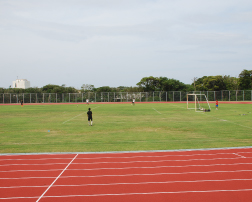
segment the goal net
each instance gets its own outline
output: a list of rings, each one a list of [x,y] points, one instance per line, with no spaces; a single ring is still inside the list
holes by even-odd
[[[210,106],[207,98],[205,94],[187,94],[187,109],[193,109],[197,112],[209,112],[211,111],[211,107]]]

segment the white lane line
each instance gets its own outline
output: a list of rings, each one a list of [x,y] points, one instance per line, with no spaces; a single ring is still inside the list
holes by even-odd
[[[12,170],[0,171],[0,173],[5,172],[5,173],[20,172],[50,172],[62,170],[63,169],[48,169],[44,170]]]
[[[139,176],[150,176],[169,175],[178,175],[197,174],[205,174],[224,173],[234,173],[247,172],[251,172],[252,174],[252,170],[235,170],[231,171],[221,170],[218,170],[214,171],[207,171],[183,172],[177,172],[171,173],[173,172],[165,173],[144,173],[146,174],[138,173],[128,174],[108,175],[110,174],[104,175],[87,175],[75,176],[77,175],[71,176],[61,176],[61,178],[95,178],[100,177],[120,177]],[[50,187],[53,185],[58,178],[52,177],[21,177],[17,178],[0,178],[2,180],[7,180],[11,179],[11,180],[15,179],[19,180],[24,179],[42,179],[40,178],[46,179],[44,178],[49,179],[53,178],[55,180]],[[63,173],[62,171],[61,175]],[[48,187],[47,191],[49,189]]]
[[[6,164],[0,165],[1,166],[26,166],[29,165],[27,166],[33,165],[31,166],[36,165],[44,166],[47,165],[64,165],[67,163],[48,163],[44,164],[43,163],[39,164]]]
[[[138,193],[128,193],[110,194],[103,194],[85,195],[72,195],[54,196],[48,196],[45,198],[58,198],[71,197],[82,196],[80,197],[91,196],[116,196],[133,195],[145,195],[162,194],[169,194],[186,193],[204,193],[221,192],[235,192],[248,191],[252,191],[252,189],[239,189],[235,190],[213,190],[193,191],[182,191],[164,192],[156,192]]]
[[[169,154],[165,155],[150,155],[146,156],[142,155],[130,156],[108,156],[90,157],[78,157],[78,159],[86,159],[84,160],[93,159],[122,159],[141,158],[154,158],[173,157],[180,157],[201,156],[208,156],[227,155],[231,155],[239,153],[242,153],[251,154],[252,152],[241,152],[233,153],[235,152],[232,152],[228,153],[213,153],[189,154],[183,154],[173,155]],[[38,159],[0,159],[0,161],[32,161],[36,160],[40,161],[45,160],[62,160],[73,159],[71,158],[42,158]],[[111,153],[111,155],[116,155],[119,153]],[[156,154],[156,152],[147,152],[151,154],[152,153]],[[9,164],[12,165],[16,165],[14,164]],[[26,165],[30,165],[32,164],[28,164]],[[83,155],[82,152],[81,155]],[[66,163],[61,163],[64,164]],[[18,165],[20,164],[15,164]],[[76,152],[75,154],[77,154]],[[79,152],[78,154],[80,154]],[[50,155],[49,153],[48,155]],[[86,155],[85,153],[84,155]],[[0,166],[2,166],[1,164]]]
[[[214,153],[210,154],[206,153],[201,153],[203,154],[188,154],[172,155],[157,155],[141,156],[116,156],[106,157],[108,156],[101,157],[97,157],[87,158],[89,157],[83,158],[79,157],[78,159],[122,159],[126,158],[124,159],[133,158],[155,158],[172,157],[182,157],[199,156],[210,156],[227,155],[232,155],[235,153]],[[246,153],[244,152],[237,152],[240,153]],[[248,153],[252,153],[252,152],[245,152]]]
[[[0,200],[6,200],[19,199],[35,199],[39,197],[37,196],[33,196],[35,197],[12,197],[4,198],[0,198]]]
[[[238,160],[241,158],[239,157],[234,158],[236,157],[232,158],[220,158],[204,159],[188,159],[180,160],[176,159],[178,160],[173,159],[165,160],[147,161],[131,161],[119,162],[121,161],[115,162],[95,162],[79,163],[72,163],[75,164],[84,164],[82,165],[89,164],[89,165],[96,164],[122,164],[139,163],[151,163],[168,162],[182,162],[199,161],[207,161],[224,160]],[[252,158],[252,157],[248,157],[251,158]]]
[[[74,119],[79,116],[83,115],[85,112],[84,112],[80,114],[62,123],[62,124],[66,124],[65,123]]]
[[[168,175],[179,175],[196,174],[205,174],[222,173],[231,173],[248,172],[252,172],[252,170],[239,170],[229,171],[223,170],[220,170],[216,171],[207,171],[199,172],[201,171],[189,172],[167,173],[146,173],[144,174],[140,173],[128,174],[108,175],[110,174],[104,175],[95,175],[93,176],[89,175],[83,176],[85,175],[79,176],[62,176],[62,178],[86,178],[109,177],[122,177],[139,176],[151,176]]]
[[[78,117],[79,116],[83,115],[83,114],[87,112],[84,112],[80,114],[62,123],[62,124],[66,124],[65,123],[70,121]],[[99,107],[99,106],[96,107],[92,109],[95,109]]]
[[[252,127],[246,126],[233,122],[234,121],[225,120],[218,118],[212,115],[210,115],[206,113],[203,113],[206,115],[214,118],[221,121],[226,121],[234,124],[245,128],[252,129]]]
[[[1,177],[0,179],[3,180],[14,180],[12,179],[19,180],[34,179],[55,179],[55,177],[48,177],[42,176],[44,177],[39,177],[33,176],[35,177],[19,177],[5,178]]]
[[[60,160],[64,159],[62,160],[73,159],[71,158],[38,158],[34,159],[30,158],[32,159],[0,159],[0,161],[33,161],[37,160],[35,161],[50,160]],[[48,155],[47,153],[46,155]]]
[[[235,153],[233,154],[236,155],[242,158],[247,158],[245,156]]]
[[[203,159],[182,159],[184,160],[178,159],[159,160],[151,161],[146,160],[144,161],[123,161],[125,162],[121,161],[113,162],[108,161],[100,162],[91,162],[81,163],[83,162],[77,163],[71,163],[75,165],[82,164],[82,165],[89,164],[87,165],[99,164],[123,164],[140,163],[153,163],[170,162],[182,162],[199,161],[207,161],[224,160],[237,160],[241,159],[241,157],[236,155],[238,157],[230,158],[221,158]],[[51,163],[49,164],[10,164],[0,165],[1,166],[15,166],[38,165],[44,166],[45,165],[61,165],[66,163]],[[247,159],[251,159],[252,157],[246,157]]]
[[[252,191],[252,189],[237,189],[233,190],[234,189],[230,190],[205,190],[201,191],[197,190],[196,191],[192,190],[186,191],[182,191],[164,192],[155,192],[137,193],[126,193],[108,194],[102,194],[84,195],[70,195],[52,196],[44,196],[44,198],[60,198],[85,197],[89,197],[106,196],[117,196],[134,195],[150,195],[167,194],[174,194],[191,193],[206,193],[223,192],[243,192]],[[0,200],[15,199],[27,199],[38,198],[36,197],[10,197],[8,198],[0,198]]]
[[[173,155],[149,155],[143,156],[145,155],[137,156],[109,156],[91,157],[85,157],[83,158],[79,157],[78,159],[112,159],[120,158],[118,159],[125,158],[153,158],[170,157],[178,157],[183,156],[187,157],[192,156],[200,156],[204,155],[208,156],[219,155],[230,155],[235,153],[215,153],[211,154],[205,153],[201,153],[203,154],[193,154]],[[32,160],[30,161],[39,160],[60,160],[65,159],[63,160],[69,159],[73,159],[71,158],[43,158],[39,159],[0,159],[0,161],[19,161],[27,161]],[[238,152],[241,153],[246,153],[244,152]],[[248,153],[252,153],[252,152],[245,152]],[[152,153],[156,153],[154,152],[149,152]],[[118,153],[113,153],[116,154]]]
[[[107,170],[120,170],[139,169],[151,169],[170,168],[179,168],[198,167],[205,167],[224,166],[233,166],[248,165],[252,165],[252,163],[234,163],[232,164],[205,164],[199,165],[201,164],[191,165],[180,165],[162,166],[147,166],[129,167],[114,167],[92,168],[68,169],[68,171],[90,171]],[[3,173],[20,172],[37,172],[58,171],[63,169],[50,169],[48,170],[14,170],[0,171],[0,173],[3,172]],[[74,164],[73,162],[72,165]]]
[[[182,183],[194,183],[211,182],[224,182],[241,181],[252,181],[252,179],[250,178],[248,179],[232,179],[214,180],[206,180],[184,181],[161,181],[147,182],[143,182],[121,183],[117,183],[99,184],[88,184],[70,185],[56,185],[53,187],[70,187],[87,186],[106,186],[123,185],[137,185],[154,184],[165,184]]]
[[[226,179],[208,180],[194,180],[176,181],[157,181],[149,182],[151,181],[141,182],[135,182],[123,183],[125,182],[119,183],[109,183],[103,184],[105,183],[97,184],[67,184],[57,185],[53,185],[53,187],[75,187],[94,186],[105,186],[124,185],[138,185],[157,184],[164,184],[183,183],[193,183],[212,182],[224,182],[243,181],[252,181],[251,177],[247,179]],[[34,188],[38,188],[47,187],[46,185],[37,186],[33,186],[31,185],[29,186],[18,186],[4,187],[0,187],[2,189],[6,189],[25,188],[30,188],[30,187]]]
[[[76,158],[78,155],[77,153],[76,155],[71,161],[64,169],[59,175],[53,182],[45,191],[38,199],[36,202],[40,201],[40,200],[45,194],[53,185],[64,172],[71,164]]]
[[[162,114],[154,108],[152,109],[155,110],[157,113]]]

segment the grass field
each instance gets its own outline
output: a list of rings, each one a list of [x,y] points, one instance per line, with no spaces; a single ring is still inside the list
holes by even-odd
[[[48,105],[25,105],[22,107],[19,105],[0,105],[0,153],[13,153],[68,152],[120,151],[155,150],[189,149],[206,148],[215,148],[245,146],[252,146],[252,104],[223,104],[219,102],[219,110],[215,110],[213,102],[211,105],[212,111],[207,113],[196,113],[195,111],[186,109],[186,104],[182,103],[147,103],[141,104],[137,103],[134,107],[130,104],[92,104],[88,106],[84,104]],[[89,106],[93,112],[93,126],[88,126],[86,113]]]

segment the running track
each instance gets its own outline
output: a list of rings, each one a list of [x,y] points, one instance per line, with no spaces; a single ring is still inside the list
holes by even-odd
[[[0,201],[17,202],[34,202],[38,201],[43,202],[77,202],[81,201],[104,202],[157,202],[161,201],[198,202],[238,202],[236,201],[248,202],[252,200],[252,148],[230,148],[228,149],[198,150],[143,152],[97,153],[55,154],[8,155],[0,155]]]

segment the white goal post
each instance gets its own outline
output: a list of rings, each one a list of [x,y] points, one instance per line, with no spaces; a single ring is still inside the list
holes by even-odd
[[[207,98],[205,94],[187,94],[187,109],[193,109],[197,112],[209,112],[211,111],[211,107],[210,106]]]

